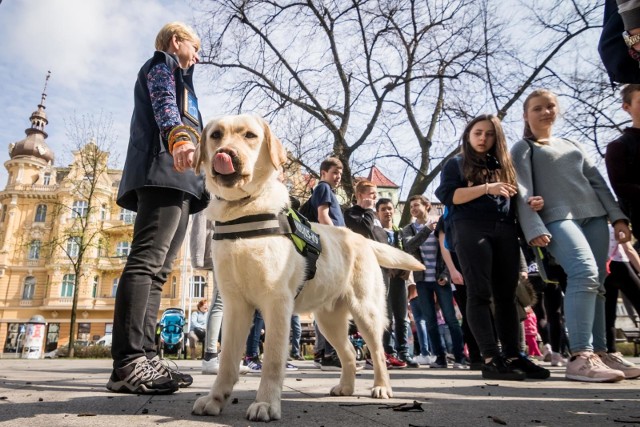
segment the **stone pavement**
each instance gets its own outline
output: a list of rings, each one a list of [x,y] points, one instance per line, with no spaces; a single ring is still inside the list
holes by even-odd
[[[283,419],[270,424],[285,426],[340,426],[359,427],[388,426],[417,427],[430,426],[629,426],[640,425],[640,380],[629,380],[614,384],[591,384],[565,381],[562,368],[552,368],[552,377],[545,381],[503,382],[483,380],[477,371],[440,370],[424,368],[390,371],[395,398],[384,401],[368,398],[373,376],[372,371],[363,370],[357,375],[355,395],[350,397],[329,397],[328,390],[337,383],[339,372],[321,372],[314,368],[311,361],[298,362],[299,371],[288,373],[284,383],[282,408]],[[200,375],[200,361],[179,361],[180,368],[194,376],[194,385],[169,396],[138,396],[111,393],[104,388],[110,373],[110,360],[64,359],[42,360],[0,359],[0,426],[111,426],[237,426],[253,426],[262,424],[245,420],[245,411],[254,398],[260,376],[242,375],[231,397],[237,403],[230,403],[219,417],[201,417],[191,415],[192,405],[196,398],[206,393],[215,377]],[[412,406],[414,401],[420,402],[423,412],[393,410],[394,405]],[[639,364],[640,359],[630,359]]]

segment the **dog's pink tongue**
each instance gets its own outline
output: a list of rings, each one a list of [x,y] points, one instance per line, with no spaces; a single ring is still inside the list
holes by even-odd
[[[235,171],[232,161],[231,156],[225,153],[217,153],[214,158],[214,169],[218,174],[226,175],[234,173]]]

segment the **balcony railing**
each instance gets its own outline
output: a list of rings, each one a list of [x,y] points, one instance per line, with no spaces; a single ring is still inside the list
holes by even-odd
[[[20,300],[20,306],[24,307],[28,307],[33,306],[33,300],[29,300],[24,299]]]
[[[59,189],[59,185],[37,185],[11,184],[6,187],[6,191],[27,191],[48,192],[54,192]]]

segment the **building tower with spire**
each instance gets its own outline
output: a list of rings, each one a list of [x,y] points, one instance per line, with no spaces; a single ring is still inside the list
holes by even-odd
[[[122,170],[108,168],[109,153],[101,150],[95,141],[76,141],[82,145],[72,152],[71,164],[64,166],[54,166],[54,154],[46,141],[48,120],[45,109],[50,71],[46,77],[40,103],[30,117],[30,127],[25,130],[25,138],[9,145],[10,159],[3,163],[8,173],[6,186],[0,192],[0,349],[1,357],[21,356],[24,345],[25,324],[34,316],[42,316],[47,322],[45,350],[49,351],[69,342],[74,299],[76,303],[74,340],[81,342],[93,341],[111,332],[115,297],[119,279],[129,252],[135,213],[116,206],[115,199]],[[198,299],[208,297],[207,271],[191,270],[180,253],[164,290],[160,309],[182,306],[184,300],[188,300],[194,309]],[[90,243],[84,248],[81,267],[74,269],[81,237],[91,236]],[[183,299],[183,295],[190,292],[192,297]],[[96,163],[86,162],[92,159],[101,159]],[[84,191],[87,187],[96,191]]]

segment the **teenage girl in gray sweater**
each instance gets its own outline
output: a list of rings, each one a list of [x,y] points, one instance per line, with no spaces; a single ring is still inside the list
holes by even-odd
[[[606,349],[603,282],[605,277],[608,246],[607,218],[613,225],[620,243],[630,240],[629,222],[621,211],[606,183],[595,165],[581,146],[571,141],[553,136],[552,129],[558,113],[557,96],[548,90],[537,90],[530,94],[524,102],[524,115],[525,125],[524,138],[516,143],[511,151],[519,185],[517,204],[519,220],[527,242],[533,246],[547,247],[568,275],[564,307],[572,357],[567,364],[566,377],[573,380],[593,382],[613,382],[624,379],[624,373],[607,358]],[[544,207],[536,212],[529,208],[527,200],[532,195],[544,197]]]

